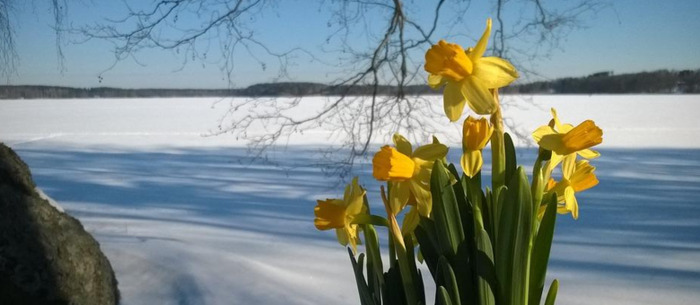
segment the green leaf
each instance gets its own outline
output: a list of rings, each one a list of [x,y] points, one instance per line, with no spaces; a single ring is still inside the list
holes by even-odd
[[[529,266],[528,268],[530,233],[532,226],[532,201],[529,184],[523,168],[520,167],[509,182],[507,191],[504,192],[505,200],[501,209],[496,250],[496,269],[500,285],[499,304],[511,305],[524,304],[526,300]]]
[[[476,235],[477,253],[475,259],[478,282],[480,305],[492,305],[496,304],[495,297],[495,293],[497,285],[497,281],[494,264],[494,259],[492,246],[488,235],[485,230],[480,229]]]
[[[438,260],[440,256],[439,251],[439,246],[437,240],[435,225],[432,220],[422,216],[419,225],[414,231],[414,233],[420,245],[422,254],[425,262],[433,277],[436,278],[436,272]]]
[[[501,210],[504,203],[506,197],[505,192],[507,191],[507,187],[501,186],[497,188],[492,192],[492,210],[491,214],[492,218],[492,224],[494,229],[492,237],[493,244],[496,244],[495,240],[498,240],[498,236],[500,223]]]
[[[360,254],[357,261],[356,261],[351,248],[348,247],[348,250],[352,265],[355,276],[357,286],[360,299],[362,305],[371,305],[375,304],[364,277],[363,272],[364,254]]]
[[[455,194],[464,194],[460,201],[460,197],[461,196],[457,195],[458,199],[458,205],[463,231],[465,235],[465,240],[469,249],[475,249],[474,219],[474,215],[473,206],[466,196],[466,188],[468,184],[467,179],[470,179],[466,176],[463,176],[461,181],[455,184]],[[469,256],[472,256],[470,252]],[[465,259],[469,259],[466,256]]]
[[[371,293],[376,303],[380,303],[381,297],[381,288],[384,284],[383,270],[383,266],[377,233],[372,225],[364,225],[363,230],[365,238],[365,245],[367,256],[367,271],[368,285]]]
[[[467,197],[472,206],[473,218],[475,228],[484,228],[484,205],[485,197],[481,189],[481,182],[480,175],[478,174],[474,177],[465,177],[466,181],[467,191]]]
[[[476,242],[476,237],[472,234],[467,237],[460,245],[456,256],[450,259],[450,263],[456,276],[458,286],[461,300],[460,301],[461,304],[477,304],[479,300],[476,273],[477,263],[475,258],[477,253]]]
[[[517,225],[515,228],[515,239],[513,257],[513,267],[511,293],[513,304],[525,304],[527,299],[529,276],[530,242],[531,232],[533,220],[531,191],[528,179],[523,168],[520,166],[509,183],[509,189],[513,191],[513,194],[517,194],[516,202],[520,207],[520,212],[517,219]]]
[[[557,204],[556,195],[554,194],[545,200],[548,201],[547,206],[538,230],[532,250],[529,295],[529,304],[540,304],[542,294],[544,288],[547,268],[553,237],[555,226],[557,211]]]
[[[448,260],[445,256],[441,256],[438,263],[438,270],[437,268],[438,277],[436,281],[436,285],[444,286],[449,294],[453,304],[457,305],[461,305],[460,299],[460,295],[459,288],[455,274]]]
[[[448,292],[445,287],[441,286],[438,287],[437,296],[437,300],[436,304],[443,305],[451,305],[453,304],[450,297]]]
[[[495,252],[495,267],[499,285],[499,290],[498,294],[499,304],[507,305],[511,305],[510,297],[511,281],[513,261],[513,254],[515,230],[515,224],[519,210],[519,206],[515,204],[514,196],[511,191],[504,186],[501,195],[503,199],[499,221],[498,238],[496,239]]]
[[[410,235],[406,235],[408,236],[404,236],[404,243],[406,246],[407,251],[406,254],[406,259],[411,273],[414,290],[417,294],[416,296],[418,300],[421,304],[425,304],[425,296],[422,277],[419,270],[417,268],[416,263],[414,241],[413,237]]]
[[[554,305],[556,298],[558,290],[558,281],[559,280],[555,279],[550,286],[545,302],[545,305]]]
[[[464,233],[459,215],[459,211],[455,194],[444,166],[441,162],[434,162],[431,178],[431,192],[433,200],[433,207],[432,216],[436,225],[438,241],[443,255],[455,255],[457,251],[458,246],[464,238]]]
[[[505,177],[506,181],[511,181],[512,177],[516,170],[517,164],[516,154],[514,146],[512,139],[508,133],[504,133],[504,141],[506,161],[505,170]]]
[[[405,293],[404,295],[403,286],[399,269],[394,267],[388,270],[384,275],[384,280],[385,284],[383,288],[382,295],[383,304],[406,304]]]

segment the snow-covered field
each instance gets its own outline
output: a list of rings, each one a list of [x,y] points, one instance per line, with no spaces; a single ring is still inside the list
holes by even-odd
[[[227,102],[213,99],[0,100],[0,140],[16,150],[30,167],[38,185],[87,227],[97,238],[116,271],[124,304],[358,304],[356,290],[346,250],[336,243],[334,232],[318,232],[313,225],[314,200],[342,196],[342,188],[332,188],[335,179],[324,177],[319,168],[307,166],[319,157],[315,150],[331,132],[322,128],[293,138],[289,147],[278,147],[273,151],[274,163],[251,162],[242,143],[229,136],[202,137],[214,128],[226,109]],[[576,222],[567,215],[558,219],[549,277],[561,279],[558,304],[697,304],[700,299],[700,104],[699,95],[632,95],[628,96],[560,96],[508,97],[516,105],[505,110],[505,116],[519,123],[523,130],[531,130],[549,120],[549,107],[556,107],[563,121],[577,123],[589,117],[604,129],[603,156],[593,162],[601,184],[579,195],[580,217]],[[378,183],[372,179],[370,165],[363,163],[355,171],[376,206]],[[531,166],[534,148],[522,147],[519,163]],[[453,142],[450,160],[456,162],[461,149]],[[448,134],[459,135],[459,125],[445,126]],[[309,105],[318,105],[321,98],[308,98]]]

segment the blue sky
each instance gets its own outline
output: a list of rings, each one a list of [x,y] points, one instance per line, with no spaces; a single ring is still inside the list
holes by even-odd
[[[220,69],[215,51],[204,61],[191,61],[174,52],[162,51],[143,51],[111,68],[114,58],[110,44],[103,41],[77,42],[81,37],[66,35],[64,70],[60,70],[56,50],[55,36],[51,28],[51,16],[46,1],[28,1],[15,7],[16,17],[14,23],[20,60],[17,72],[6,81],[10,84],[35,84],[86,87],[107,86],[133,88],[155,87],[178,88],[212,88],[241,87],[274,79],[277,74],[274,59],[263,57],[269,68],[263,70],[261,65],[242,52],[235,57],[235,71],[230,83]],[[613,71],[617,73],[648,71],[659,69],[700,69],[700,0],[617,0],[596,14],[587,16],[583,28],[572,31],[549,56],[537,59],[527,65],[546,79],[567,76],[581,76],[600,71]],[[324,63],[317,62],[298,52],[289,68],[290,76],[283,81],[297,81],[330,82],[343,72],[333,65],[342,54],[321,52],[337,48],[325,42],[330,30],[327,24],[332,16],[315,1],[280,1],[275,10],[270,10],[250,21],[257,38],[274,50],[279,52],[298,47],[314,52]],[[491,2],[473,0],[463,24],[469,35],[453,35],[459,31],[450,28],[448,17],[441,25],[437,38],[446,37],[450,40],[466,46],[472,45],[483,29],[484,19],[494,14]],[[67,24],[76,26],[97,22],[105,18],[117,18],[123,15],[122,1],[69,1]],[[404,1],[418,20],[431,17],[421,5],[421,1]],[[350,44],[360,47],[368,43],[368,38],[352,36]],[[565,9],[566,1],[549,1],[551,9]],[[217,42],[211,42],[214,51]],[[97,79],[102,74],[102,83]]]

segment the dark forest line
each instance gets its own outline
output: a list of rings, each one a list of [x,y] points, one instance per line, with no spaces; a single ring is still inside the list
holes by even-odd
[[[380,95],[395,95],[398,89],[394,86],[381,86],[375,87],[367,85],[350,86],[342,85],[338,86],[304,82],[261,83],[240,89],[128,89],[104,87],[80,88],[32,85],[0,86],[0,99],[77,98],[136,98],[159,97],[264,97],[287,96],[308,96],[369,95],[376,91]],[[514,85],[502,89],[500,92],[514,94],[637,94],[660,93],[684,93],[695,94],[700,93],[700,69],[676,71],[670,70],[622,74],[616,75],[611,72],[601,72],[582,77],[572,77]],[[425,85],[411,85],[403,88],[404,95],[428,95],[439,93]]]

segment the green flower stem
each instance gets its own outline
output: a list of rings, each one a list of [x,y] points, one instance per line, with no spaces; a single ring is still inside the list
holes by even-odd
[[[414,284],[413,277],[414,272],[411,269],[411,265],[408,260],[407,251],[401,231],[394,214],[393,214],[389,203],[385,196],[383,186],[381,190],[384,206],[387,213],[390,245],[390,252],[393,244],[393,249],[396,253],[403,287],[406,298],[407,304],[412,305],[418,305],[418,297],[415,290],[416,288]],[[410,251],[413,251],[413,247],[411,247]],[[393,253],[391,253],[391,257],[393,257]]]
[[[492,189],[496,189],[500,186],[505,185],[505,170],[506,162],[505,158],[504,135],[504,131],[501,110],[499,105],[495,113],[492,114],[490,118],[492,125],[494,129],[491,138],[492,162]],[[497,90],[494,94],[494,98],[498,100]]]
[[[400,243],[396,243],[395,248],[398,260],[399,267],[403,285],[406,298],[407,304],[411,305],[418,304],[418,298],[416,294],[413,276],[414,272],[410,269],[412,264],[408,261],[407,249]]]
[[[532,182],[531,191],[533,198],[533,211],[535,218],[538,213],[542,198],[544,189],[544,185],[542,169],[542,155],[538,153],[538,156],[534,164],[533,169]]]
[[[377,215],[362,214],[358,215],[353,219],[352,224],[359,224],[370,225],[388,227],[389,223],[387,219]]]

